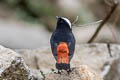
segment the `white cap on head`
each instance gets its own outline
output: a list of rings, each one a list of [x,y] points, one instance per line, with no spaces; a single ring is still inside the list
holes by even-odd
[[[69,24],[70,28],[72,28],[72,25],[69,19],[68,19],[64,17],[60,17],[63,19]]]

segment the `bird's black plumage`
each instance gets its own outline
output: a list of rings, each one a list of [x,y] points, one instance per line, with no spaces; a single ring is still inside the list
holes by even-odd
[[[71,24],[66,20],[68,18],[59,17],[61,18],[58,18],[56,29],[53,33],[50,40],[51,48],[53,54],[56,60],[57,60],[57,46],[58,46],[60,42],[66,42],[68,46],[69,50],[69,59],[70,61],[73,56],[75,48],[75,38],[72,32]],[[66,68],[61,68],[63,67],[60,65],[56,65],[57,69],[59,66],[61,67],[60,69],[64,69]]]

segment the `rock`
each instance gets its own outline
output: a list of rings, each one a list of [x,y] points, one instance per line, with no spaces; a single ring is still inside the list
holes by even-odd
[[[111,43],[111,48],[110,46],[112,56],[116,57],[114,62],[112,63],[109,71],[108,74],[105,75],[105,80],[120,80],[120,45],[112,44]]]
[[[44,76],[46,80],[79,80],[77,79],[84,80],[101,80],[101,78],[104,78],[106,80],[120,80],[120,76],[119,78],[120,72],[120,68],[119,70],[120,64],[120,45],[112,44],[109,45],[105,44],[91,43],[93,44],[77,44],[76,47],[75,54],[71,62],[71,67],[75,67],[69,75],[65,72],[63,72],[60,76],[59,74],[51,73],[51,69],[55,69],[55,60],[53,56],[52,55],[50,48],[46,48],[42,50],[41,49],[37,49],[31,50],[25,49],[19,50],[19,49],[15,52],[7,48],[0,46],[0,80],[2,79],[9,80],[15,80],[13,79],[21,80],[25,79],[26,80],[43,80],[44,78]],[[28,65],[30,68],[30,69],[26,66]],[[23,57],[25,60],[25,62],[24,63]],[[17,53],[16,52],[19,52],[19,54]],[[26,61],[27,65],[25,64]],[[88,65],[89,67],[89,68],[87,67]],[[45,76],[44,75],[42,74],[45,74]],[[96,75],[99,74],[101,75]],[[83,76],[84,74],[84,78]],[[87,66],[84,66],[85,65]],[[92,71],[93,70],[95,71]]]
[[[95,43],[97,44],[84,44],[76,45],[75,55],[74,56],[71,63],[73,66],[73,67],[78,66],[82,64],[83,65],[88,65],[91,69],[95,70],[98,74],[102,74],[100,73],[104,70],[100,70],[104,67],[105,64],[111,61],[110,59],[112,58],[110,57],[108,49],[106,44],[99,44]]]
[[[116,59],[120,58],[120,45],[118,44],[110,44],[110,48],[112,57],[114,57]]]
[[[116,59],[113,64],[112,64],[110,69],[108,73],[105,77],[105,80],[120,80],[120,57],[117,61]]]
[[[45,80],[102,80],[98,75],[86,66],[84,65],[79,66],[81,67],[76,67],[72,69],[72,70],[69,74],[65,71],[60,74],[54,73],[50,74],[46,74],[45,76]]]
[[[74,56],[71,62],[71,67],[79,67],[82,63],[82,65],[86,65],[90,67],[91,69],[95,70],[99,75],[100,73],[102,77],[103,76],[105,75],[102,74],[101,73],[104,71],[104,67],[105,65],[109,65],[113,62],[111,61],[114,61],[114,57],[111,57],[109,53],[109,51],[107,45],[108,44],[99,44],[96,43],[92,44],[77,44],[76,47]],[[39,67],[42,71],[46,73],[50,72],[50,71],[53,67],[55,70],[55,60],[53,56],[52,55],[50,48],[47,48],[42,50],[40,49],[29,50],[27,49],[17,50],[15,51],[22,55],[25,60],[26,64],[30,67],[34,69],[35,68]],[[37,57],[37,62],[36,60]]]
[[[100,74],[100,77],[104,78],[105,77],[109,74],[109,71],[114,71],[113,70],[113,69],[111,70],[111,68],[115,61],[116,62],[120,57],[120,45],[113,44],[107,45],[109,44],[99,43],[101,44],[97,43],[94,43],[90,44],[77,44],[76,47],[74,56],[71,62],[71,67],[79,67],[81,65],[86,65],[88,66],[98,74]],[[30,68],[35,69],[39,69],[43,71],[45,73],[43,74],[50,73],[51,71],[51,69],[55,69],[55,60],[53,56],[52,55],[50,48],[43,48],[45,49],[40,50],[42,49],[32,49],[34,50],[22,49],[23,50],[18,49],[15,51],[22,55],[23,57],[25,60],[25,61]],[[114,67],[118,67],[115,65],[114,65]],[[119,70],[119,67],[118,69],[116,68],[116,70]]]
[[[23,58],[21,56],[15,52],[7,48],[5,48],[1,46],[0,47],[0,80],[33,80],[33,77],[30,71],[24,62]]]
[[[24,58],[25,62],[30,68],[35,69],[39,69],[43,71],[45,73],[51,72],[51,69],[54,68],[55,68],[55,60],[51,53],[51,52],[50,48],[46,48],[44,49],[40,50],[42,49],[31,49],[33,50],[29,49],[16,49],[15,51],[18,53]]]
[[[41,70],[34,69],[30,69],[31,72],[34,77],[35,80],[43,80],[44,78],[41,72],[39,71]]]

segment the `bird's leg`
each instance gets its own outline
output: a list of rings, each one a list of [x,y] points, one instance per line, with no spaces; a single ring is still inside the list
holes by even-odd
[[[58,74],[61,74],[61,70],[58,70]]]
[[[67,72],[69,75],[72,70],[71,68],[67,70]]]

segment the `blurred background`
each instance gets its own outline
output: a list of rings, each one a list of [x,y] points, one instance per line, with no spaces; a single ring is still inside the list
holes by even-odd
[[[67,18],[70,19],[71,22],[74,22],[77,16],[79,16],[79,18],[76,22],[72,27],[73,29],[73,34],[74,32],[76,38],[77,44],[83,43],[87,43],[88,41],[92,36],[96,29],[100,23],[101,22],[95,22],[102,20],[107,15],[111,8],[109,4],[113,1],[111,0],[0,0],[0,44],[6,47],[13,48],[11,49],[31,48],[29,49],[38,48],[42,48],[47,47],[50,45],[49,41],[51,34],[55,29],[56,25],[56,16],[62,16]],[[104,43],[120,43],[120,6],[118,6],[114,13],[108,22],[104,26],[100,32],[100,33],[95,41],[95,42]]]

